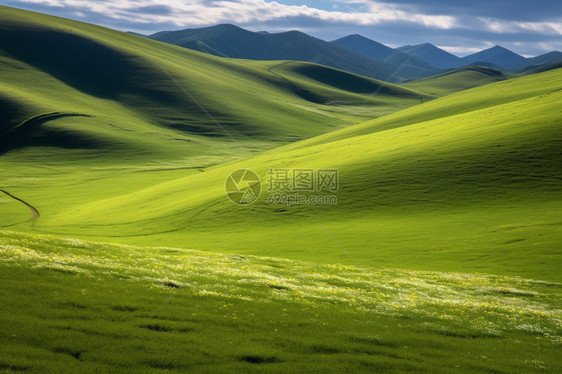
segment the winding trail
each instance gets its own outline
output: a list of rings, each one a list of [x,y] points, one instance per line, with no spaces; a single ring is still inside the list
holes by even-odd
[[[24,128],[34,127],[42,124],[46,122],[60,118],[69,117],[92,117],[91,115],[79,113],[52,112],[50,112],[33,116],[25,120],[18,125],[8,130],[4,133],[0,134],[0,138],[9,136],[19,131]]]
[[[18,201],[26,206],[33,214],[33,220],[36,220],[40,215],[38,211],[32,206],[23,200],[17,197],[2,189],[0,189],[0,192],[2,192],[13,199]]]
[[[21,123],[3,134],[0,134],[0,141],[3,141],[8,135],[12,135],[17,132],[22,130],[24,128],[28,128],[41,125],[46,122],[60,118],[69,117],[92,117],[91,115],[79,113],[51,112],[49,113],[45,113],[34,116],[25,120]],[[40,215],[37,209],[25,201],[11,194],[5,190],[1,189],[0,188],[0,192],[5,194],[11,198],[23,204],[32,212],[33,216],[33,220],[39,219]]]

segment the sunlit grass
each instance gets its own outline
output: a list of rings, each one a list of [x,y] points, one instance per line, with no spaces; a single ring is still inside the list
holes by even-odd
[[[0,235],[0,264],[2,268],[3,294],[20,295],[5,301],[0,317],[10,334],[3,336],[2,368],[14,368],[22,361],[30,369],[46,368],[58,357],[66,355],[66,364],[84,368],[137,367],[202,368],[218,361],[235,371],[251,370],[252,365],[271,365],[273,371],[323,367],[324,360],[306,362],[308,357],[319,355],[335,365],[328,372],[337,372],[349,364],[347,353],[382,349],[387,353],[358,359],[361,364],[351,364],[359,372],[368,371],[392,357],[383,367],[405,370],[422,369],[445,359],[422,353],[431,346],[451,345],[445,350],[469,349],[476,353],[482,343],[489,352],[473,359],[491,367],[536,370],[541,366],[553,368],[560,364],[548,359],[548,352],[560,346],[562,333],[560,296],[561,284],[494,275],[412,271],[321,264],[266,257],[213,253],[165,247],[147,248],[5,232]],[[161,344],[177,344],[185,338],[192,344],[202,344],[202,352],[189,348],[190,356],[177,356],[169,347],[158,351],[150,363],[139,353]],[[521,341],[533,342],[525,348],[530,356],[541,354],[540,366],[522,358],[513,362],[506,352],[521,349]],[[259,341],[260,345],[230,346],[232,340]],[[457,363],[448,357],[442,364],[451,371]],[[283,338],[299,343],[299,349],[283,344]],[[467,372],[474,363],[470,358],[461,365]],[[112,348],[116,343],[124,352],[116,356]],[[488,346],[499,342],[503,348],[498,352]],[[225,351],[216,350],[215,344],[226,345]],[[43,326],[40,331],[32,332],[35,324]]]
[[[560,372],[561,312],[560,244],[562,236],[560,166],[562,78],[561,70],[490,84],[401,110],[432,98],[421,93],[308,64],[225,60],[91,25],[0,7],[2,45],[11,53],[0,53],[0,134],[9,136],[0,143],[0,187],[37,208],[41,215],[37,220],[21,201],[0,193],[0,229],[0,251],[0,370],[42,372],[159,372],[173,370],[213,373],[284,372]],[[234,168],[251,168],[264,179],[270,167],[338,168],[340,180],[336,206],[268,206],[265,195],[251,206],[234,206],[225,195],[224,180]],[[419,83],[438,96],[476,83],[472,72]],[[88,53],[76,53],[63,60],[52,50],[77,52],[66,44],[105,56],[84,76],[79,68],[91,63]],[[47,113],[88,115],[59,117],[40,123],[32,119]],[[366,95],[349,82],[379,90],[377,95]],[[23,51],[19,37],[40,43]],[[116,66],[128,74],[115,74]]]

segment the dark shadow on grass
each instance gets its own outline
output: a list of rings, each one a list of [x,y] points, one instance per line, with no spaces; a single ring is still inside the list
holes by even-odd
[[[164,71],[151,61],[141,57],[126,53],[96,40],[69,32],[65,32],[45,27],[25,28],[12,25],[0,26],[0,37],[2,50],[10,56],[46,73],[72,87],[91,96],[117,101],[149,116],[159,125],[183,131],[201,133],[208,136],[225,136],[213,126],[197,131],[201,123],[182,123],[196,114],[207,120],[206,116],[195,102],[188,97],[177,86]],[[16,104],[0,98],[0,109],[5,109],[9,112],[0,115],[0,119],[5,118],[10,121],[9,126],[13,126],[14,117],[19,109]],[[230,126],[229,121],[224,121],[222,113],[216,112],[214,116],[226,125]]]
[[[148,82],[148,78],[165,79],[164,75],[145,66],[137,59],[95,41],[79,35],[47,28],[40,28],[32,29],[8,26],[0,28],[0,40],[2,40],[2,49],[13,57],[37,68],[49,74],[59,80],[81,91],[94,96],[111,99],[116,99],[122,94],[128,93],[148,97],[152,100],[159,101],[165,101],[172,98],[164,92],[156,89]]]
[[[56,353],[61,353],[66,354],[72,357],[77,360],[80,360],[81,356],[83,353],[83,352],[78,350],[72,349],[68,347],[58,347],[52,350]]]
[[[148,325],[144,325],[138,326],[152,331],[165,332],[170,332],[174,330],[171,328],[157,324],[146,324]]]
[[[14,365],[5,363],[0,363],[0,370],[7,372],[14,372],[27,371],[31,369],[31,367],[18,365]]]
[[[465,339],[496,339],[500,338],[500,336],[493,334],[481,332],[478,333],[476,332],[450,331],[446,330],[440,330],[438,331],[434,331],[436,334],[448,337],[458,338]]]
[[[176,284],[172,282],[165,282],[163,285],[169,288],[173,288],[176,289],[180,288],[180,285]]]
[[[263,364],[281,362],[281,360],[274,356],[256,355],[244,355],[240,357],[239,358],[240,361],[249,363],[254,364]]]
[[[36,116],[25,121],[15,128],[0,136],[0,156],[14,150],[31,147],[49,147],[73,150],[79,149],[92,150],[98,150],[117,145],[116,144],[100,138],[91,135],[49,127],[48,122],[58,119],[68,117],[92,117],[84,114],[64,113],[54,112]]]
[[[138,310],[139,308],[131,306],[125,305],[120,305],[116,306],[113,306],[112,309],[116,311],[125,312],[134,312]]]

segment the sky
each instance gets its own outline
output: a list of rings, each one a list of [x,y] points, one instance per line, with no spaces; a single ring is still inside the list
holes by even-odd
[[[461,57],[497,45],[501,45],[527,57],[534,56],[555,50],[562,51],[562,0],[556,0],[370,0],[117,0],[86,1],[82,0],[0,0],[0,4],[59,16],[96,24],[120,30],[149,34],[159,31],[202,27],[225,23],[231,23],[252,31],[279,32],[293,30],[298,30],[328,41],[352,34],[359,34],[392,47],[425,43],[431,43]]]

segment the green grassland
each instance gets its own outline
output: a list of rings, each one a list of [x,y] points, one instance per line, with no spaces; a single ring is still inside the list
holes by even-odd
[[[0,6],[0,188],[32,206],[41,215],[35,220],[29,206],[0,191],[0,244],[0,275],[2,282],[0,369],[11,371],[116,371],[157,372],[174,369],[198,372],[412,372],[559,372],[562,216],[562,107],[562,68],[516,78],[487,68],[469,68],[398,86],[309,63],[224,59],[95,26]],[[337,205],[268,205],[267,173],[270,168],[338,168]],[[225,197],[224,183],[231,171],[249,167],[261,177],[264,191],[254,205],[236,206]]]
[[[124,243],[163,244],[214,251],[236,231],[236,235],[220,249],[226,251],[310,260],[320,257],[325,261],[350,262],[349,256],[339,247],[341,243],[361,264],[450,271],[482,271],[525,276],[548,280],[559,280],[560,200],[560,107],[562,76],[558,70],[461,92],[372,121],[266,152],[249,159],[215,166],[180,177],[182,170],[151,173],[168,180],[145,185],[150,172],[125,170],[119,176],[106,169],[103,179],[97,170],[76,173],[63,168],[42,183],[29,185],[36,168],[22,167],[19,178],[6,179],[6,189],[25,196],[42,214],[40,220],[19,227],[42,232],[102,239],[108,237]],[[249,168],[258,172],[265,184],[269,167],[339,168],[341,188],[337,193],[338,204],[334,206],[268,206],[265,195],[252,206],[236,207],[224,195],[224,181],[230,172],[239,168]],[[339,245],[326,235],[325,229],[338,239]],[[118,185],[121,178],[127,178],[127,186]]]
[[[491,83],[504,80],[515,77],[516,75],[504,72],[500,70],[488,67],[474,66],[469,66],[457,69],[426,78],[407,83],[403,85],[405,87],[431,94],[431,95],[440,96]]]
[[[342,90],[321,81],[311,85],[289,75],[281,76],[269,70],[280,62],[254,62],[223,59],[131,35],[95,26],[3,7],[0,11],[2,44],[0,96],[2,100],[2,133],[10,134],[9,145],[18,150],[36,145],[29,138],[41,136],[41,155],[47,155],[51,148],[71,147],[99,156],[109,156],[114,163],[122,161],[124,147],[130,148],[126,154],[136,162],[183,157],[185,162],[190,156],[229,159],[243,156],[288,142],[308,137],[418,103],[429,96],[378,81],[343,73],[367,85],[374,91],[381,86],[390,87],[391,94],[380,94],[375,98],[367,92],[356,93]],[[87,119],[76,120],[67,126],[59,121],[55,127],[49,120],[27,126],[24,122],[37,115],[48,113],[85,114]],[[327,68],[303,63],[310,70]],[[211,162],[203,163],[196,160],[194,166],[206,166]],[[238,143],[244,144],[242,151]]]
[[[275,258],[222,254],[164,247],[145,248],[24,234],[3,231],[0,240],[0,271],[2,302],[0,346],[0,368],[7,371],[40,372],[136,372],[157,373],[174,370],[205,373],[370,372],[492,372],[496,373],[561,371],[558,357],[560,341],[560,284],[527,280],[515,277],[369,268],[301,262]]]

